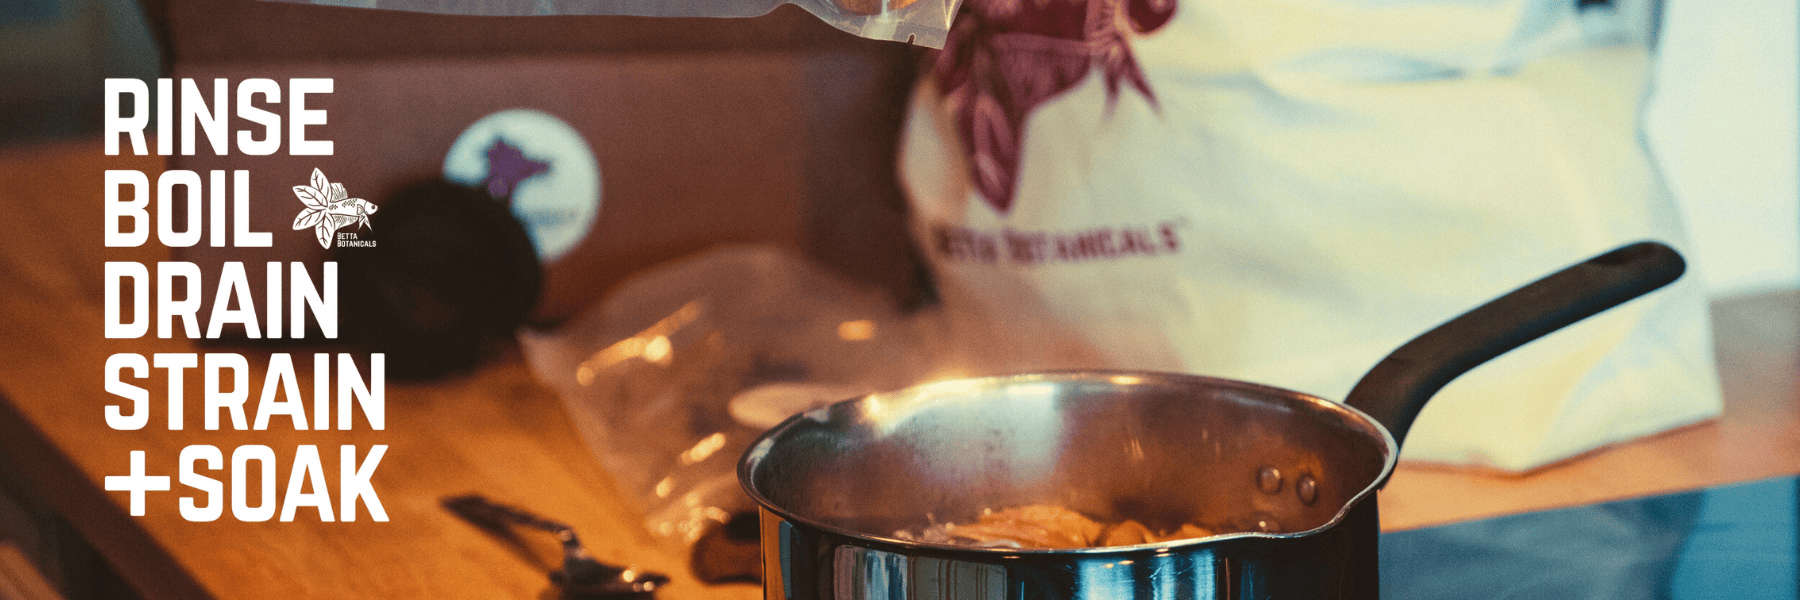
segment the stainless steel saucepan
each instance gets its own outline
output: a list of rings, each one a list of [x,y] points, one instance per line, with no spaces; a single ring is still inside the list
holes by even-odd
[[[1458,375],[1520,345],[1670,283],[1685,270],[1681,257],[1666,245],[1646,242],[1623,247],[1546,277],[1451,320],[1395,350],[1359,381],[1344,404],[1255,383],[1169,373],[1110,371],[1059,372],[939,382],[857,398],[795,416],[768,432],[746,453],[738,468],[742,485],[760,505],[765,598],[782,600],[1256,598],[1374,598],[1379,596],[1377,492],[1395,467],[1402,439],[1429,397]],[[1134,520],[1160,532],[1195,523],[1221,532],[1204,538],[1103,548],[1043,549],[989,548],[910,541],[899,532],[976,520],[984,511],[1031,505],[1058,505],[1106,523]]]

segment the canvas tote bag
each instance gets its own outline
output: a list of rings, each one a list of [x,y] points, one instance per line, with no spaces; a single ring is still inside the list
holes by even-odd
[[[1341,400],[1360,376],[1389,351],[1443,321],[1558,268],[1631,241],[1651,238],[1684,248],[1683,225],[1638,137],[1638,108],[1647,88],[1650,59],[1630,6],[1584,10],[1566,0],[970,0],[912,99],[899,162],[917,241],[926,253],[942,300],[936,315],[969,372],[1104,367],[1178,371],[1260,382]],[[1722,410],[1704,295],[1693,274],[1673,286],[1511,352],[1450,383],[1427,407],[1406,441],[1404,459],[1522,471],[1621,441],[1714,417]]]

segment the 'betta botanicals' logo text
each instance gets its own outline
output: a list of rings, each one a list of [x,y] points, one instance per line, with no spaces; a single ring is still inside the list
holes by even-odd
[[[320,169],[314,168],[309,185],[294,186],[294,192],[305,207],[292,224],[294,230],[313,228],[321,246],[329,250],[339,229],[354,223],[359,229],[370,227],[368,217],[377,211],[377,206],[363,199],[348,197],[345,187],[340,183],[329,182]],[[349,233],[347,238],[339,240],[339,246],[373,246],[376,242],[356,240],[354,233]]]

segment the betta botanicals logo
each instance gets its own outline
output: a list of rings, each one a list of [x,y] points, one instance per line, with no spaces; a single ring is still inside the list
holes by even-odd
[[[294,186],[294,192],[305,207],[292,224],[294,230],[313,228],[318,241],[323,248],[330,249],[335,238],[339,247],[373,247],[377,243],[372,240],[359,240],[354,232],[338,233],[339,229],[355,223],[359,229],[372,228],[367,217],[377,211],[377,207],[372,203],[360,198],[349,198],[343,183],[330,183],[320,169],[314,168],[309,185]]]

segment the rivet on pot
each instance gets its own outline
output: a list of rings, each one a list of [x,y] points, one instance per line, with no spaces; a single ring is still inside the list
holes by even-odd
[[[1258,486],[1264,492],[1270,494],[1278,493],[1282,488],[1284,483],[1282,475],[1280,471],[1273,467],[1263,467],[1258,474]]]
[[[1300,477],[1296,483],[1295,487],[1296,493],[1300,501],[1307,505],[1311,505],[1315,503],[1317,499],[1317,483],[1312,475],[1308,474]]]

